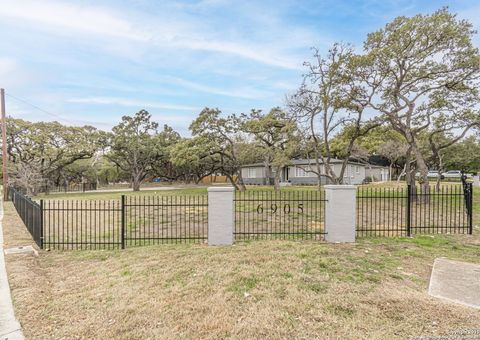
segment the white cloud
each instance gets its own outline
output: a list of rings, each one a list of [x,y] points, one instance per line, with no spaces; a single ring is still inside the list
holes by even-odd
[[[19,86],[11,91],[49,111],[61,113],[67,122],[81,122],[75,118],[101,120],[94,125],[105,126],[109,124],[108,117],[114,122],[119,121],[115,117],[123,112],[134,112],[142,108],[167,114],[158,118],[169,123],[186,124],[204,105],[219,106],[226,111],[241,112],[253,107],[269,107],[278,105],[289,80],[295,77],[305,57],[310,55],[308,47],[324,42],[319,32],[297,21],[290,21],[288,9],[282,4],[269,8],[270,4],[257,2],[232,2],[228,0],[201,0],[192,2],[136,0],[123,2],[86,0],[0,0],[0,31],[6,32],[5,53],[17,59],[0,58],[0,87],[18,80],[22,72],[35,80]],[[30,119],[57,119],[34,111]]]
[[[115,15],[109,10],[104,9],[100,7],[89,7],[51,1],[14,0],[3,4],[0,12],[0,16],[20,20],[25,20],[32,21],[38,24],[37,29],[46,28],[44,25],[52,26],[61,31],[56,31],[61,34],[67,34],[66,30],[88,33],[94,35],[110,36],[120,38],[125,38],[135,40],[146,41],[151,37],[145,32],[135,29],[131,23]]]
[[[198,110],[198,107],[180,105],[157,102],[146,101],[114,97],[83,97],[79,98],[71,98],[66,101],[73,103],[93,104],[108,105],[114,105],[130,107],[137,107],[138,109],[147,108],[165,109],[169,110],[188,111],[194,111]]]
[[[301,62],[292,58],[282,57],[279,52],[276,52],[266,46],[251,46],[247,44],[235,43],[220,41],[213,41],[197,39],[197,40],[187,38],[174,41],[173,43],[179,46],[197,50],[201,50],[232,54],[244,58],[256,61],[265,64],[290,69],[302,69]]]
[[[128,13],[103,7],[81,5],[48,0],[37,1],[27,0],[15,0],[4,3],[0,11],[0,18],[13,19],[12,23],[22,22],[22,28],[28,27],[24,22],[29,22],[35,31],[47,31],[52,34],[79,39],[84,35],[88,38],[87,42],[96,46],[95,39],[103,40],[103,48],[118,54],[133,53],[134,48],[128,49],[128,44],[140,44],[162,50],[183,49],[233,55],[267,65],[289,69],[301,69],[301,62],[284,51],[282,44],[276,46],[276,41],[266,42],[255,42],[255,38],[249,37],[248,43],[237,38],[228,41],[217,37],[218,32],[208,20],[179,13],[164,14],[160,17],[147,13],[132,11]],[[271,33],[279,34],[273,29]]]
[[[251,88],[244,88],[246,87],[231,89],[222,89],[198,83],[175,77],[166,77],[166,79],[175,83],[183,87],[202,92],[223,96],[238,98],[255,99],[267,97],[273,95],[269,92],[261,91]]]

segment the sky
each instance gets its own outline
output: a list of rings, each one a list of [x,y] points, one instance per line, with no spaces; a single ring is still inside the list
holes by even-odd
[[[125,115],[131,115],[142,109],[148,110],[160,125],[168,124],[183,135],[188,135],[188,126],[204,107],[219,107],[225,114],[248,112],[253,108],[267,111],[272,107],[284,105],[285,97],[299,86],[304,72],[303,62],[311,58],[313,46],[324,52],[335,42],[351,42],[359,51],[367,34],[380,28],[397,16],[431,12],[446,5],[461,18],[470,20],[476,29],[480,29],[480,1],[382,0],[252,1],[202,0],[197,1],[139,0],[120,1],[0,0],[0,87],[6,88],[7,115],[32,121],[58,121],[71,125],[92,125],[107,131]],[[480,47],[480,39],[476,36],[475,44]]]

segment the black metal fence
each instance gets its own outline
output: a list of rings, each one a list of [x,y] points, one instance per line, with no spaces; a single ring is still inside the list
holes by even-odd
[[[43,223],[43,248],[48,249],[115,249],[130,246],[166,243],[202,242],[207,239],[208,219],[208,199],[206,195],[196,195],[182,196],[122,196],[120,200],[40,200]]]
[[[323,239],[325,234],[324,224],[325,210],[325,201],[324,192],[314,191],[282,191],[278,192],[268,191],[247,191],[245,192],[236,192],[235,201],[235,226],[234,235],[237,240],[259,239],[264,238],[287,239]]]
[[[18,214],[27,228],[36,244],[42,249],[43,243],[43,237],[42,214],[42,206],[20,192],[9,186],[8,197],[13,203],[15,207]]]
[[[97,184],[95,183],[69,183],[71,184],[61,186],[47,185],[41,186],[39,190],[39,192],[47,194],[51,193],[74,192],[82,192],[93,191],[97,190]]]
[[[464,185],[444,185],[439,188],[432,186],[427,188],[421,187],[373,188],[359,188],[357,192],[357,236],[408,236],[416,234],[453,233],[472,233],[473,223],[473,198],[472,183],[464,183]]]
[[[43,210],[44,241],[43,244],[45,249],[59,249],[63,250],[72,249],[113,249],[121,247],[122,243],[121,230],[122,220],[121,215],[122,209],[120,200],[42,200]]]
[[[124,237],[123,244],[125,246],[158,244],[161,243],[174,243],[203,242],[207,239],[208,223],[208,199],[207,195],[179,195],[175,196],[142,196],[122,197],[123,217],[123,233]]]
[[[116,249],[130,246],[167,243],[202,242],[207,241],[208,225],[208,198],[206,194],[193,195],[149,196],[122,196],[120,200],[42,200],[38,203],[11,187],[8,196],[13,202],[18,213],[38,246],[45,249]],[[472,233],[473,221],[473,197],[472,184],[466,182],[461,185],[423,188],[419,187],[359,188],[357,192],[357,236],[407,236],[417,234],[450,233]],[[235,208],[235,226],[234,235],[236,240],[265,239],[308,239],[323,240],[325,235],[325,191],[290,190],[277,192],[252,190],[245,192],[236,192],[234,200]]]

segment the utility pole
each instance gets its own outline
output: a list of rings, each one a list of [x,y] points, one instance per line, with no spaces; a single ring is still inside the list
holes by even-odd
[[[1,122],[2,128],[2,161],[3,183],[3,197],[4,201],[8,200],[8,184],[7,161],[7,144],[6,125],[6,121],[5,98],[5,91],[2,87],[0,90],[0,105],[2,124]]]

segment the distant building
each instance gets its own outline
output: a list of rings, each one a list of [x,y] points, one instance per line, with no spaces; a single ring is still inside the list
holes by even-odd
[[[316,173],[316,165],[315,160],[301,159],[299,160],[292,160],[290,165],[286,166],[281,169],[280,182],[289,183],[293,185],[316,185],[318,182],[318,177]],[[388,166],[366,164],[354,161],[348,161],[344,175],[344,184],[362,184],[367,179],[374,181],[387,181],[389,178],[389,170]],[[244,165],[242,168],[242,176],[245,184],[250,185],[269,185],[273,184],[273,173],[270,178],[266,177],[265,165],[262,163]],[[340,174],[343,160],[339,159],[331,159],[330,164],[336,174]],[[322,176],[321,184],[330,184],[331,182],[328,177]]]

